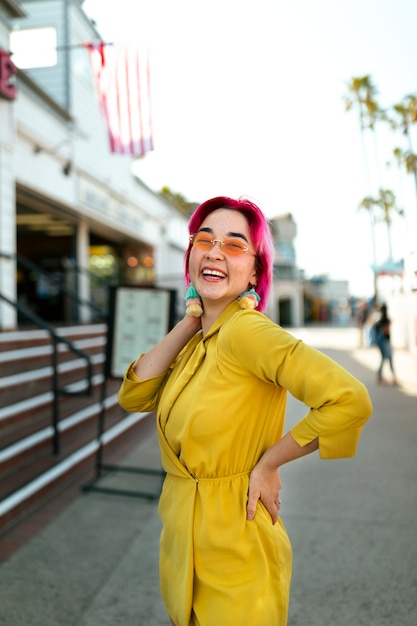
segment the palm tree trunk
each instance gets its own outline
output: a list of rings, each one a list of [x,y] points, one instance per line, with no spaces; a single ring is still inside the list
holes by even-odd
[[[412,143],[411,136],[408,126],[406,129],[407,141],[408,139],[409,152],[412,156],[414,154],[413,152],[413,148]],[[413,173],[415,185],[416,193],[416,199],[417,197],[417,170],[415,161],[413,161]]]
[[[371,197],[371,182],[366,147],[365,136],[362,106],[359,107],[360,115],[360,120],[359,120],[361,132],[360,134],[361,138],[363,161],[366,183],[368,190],[368,196]],[[369,210],[372,253],[372,262],[374,269],[377,266],[376,251],[375,228],[374,209],[370,206]],[[375,304],[378,300],[377,285],[377,275],[375,271],[373,271],[373,287],[374,295],[373,293]]]
[[[392,261],[393,259],[392,248],[392,241],[391,224],[390,220],[388,220],[386,221],[387,227],[388,246],[389,250],[389,261]]]

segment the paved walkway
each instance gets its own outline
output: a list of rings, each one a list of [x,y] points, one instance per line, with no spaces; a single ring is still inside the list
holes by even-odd
[[[356,350],[357,329],[301,329],[293,333],[332,356],[367,384],[374,404],[374,414],[365,428],[355,460],[320,461],[314,454],[283,468],[282,516],[293,544],[294,568],[289,626],[416,626],[417,622],[417,454],[417,359],[403,351],[395,351],[395,362],[402,387],[376,386],[377,351],[373,348]],[[61,514],[0,566],[0,625],[8,626],[169,626],[158,589],[158,540],[160,529],[156,500],[95,492],[80,494]],[[99,483],[123,489],[159,491],[159,478],[118,472]],[[159,454],[154,431],[125,461],[125,465],[159,468]],[[304,406],[290,397],[288,405],[288,428],[303,414]],[[207,626],[227,626],[219,623]]]

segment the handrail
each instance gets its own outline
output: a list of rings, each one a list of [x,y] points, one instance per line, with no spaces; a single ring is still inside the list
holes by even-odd
[[[111,278],[110,279],[100,276],[86,267],[80,266],[75,263],[71,265],[71,269],[81,276],[83,275],[87,276],[90,281],[90,283],[94,283],[99,286],[106,288],[113,286],[117,286],[119,281],[117,279]],[[104,320],[107,320],[109,305],[108,298],[105,304],[105,306],[107,313],[102,313]],[[102,310],[98,307],[100,311]]]
[[[48,332],[53,342],[52,364],[53,374],[53,409],[52,422],[54,434],[53,437],[53,451],[55,455],[59,454],[60,448],[59,427],[59,395],[91,396],[93,387],[92,382],[93,370],[92,365],[92,361],[89,355],[78,348],[68,339],[58,334],[54,328],[39,316],[31,311],[21,303],[14,301],[5,296],[0,291],[0,298],[38,326]],[[58,382],[58,343],[66,345],[73,353],[86,360],[87,376],[87,383],[86,390],[78,391],[69,391],[67,387],[59,388]]]
[[[15,257],[16,262],[33,271],[43,276],[47,280],[58,288],[60,292],[61,292],[68,296],[78,304],[80,305],[89,307],[101,321],[105,321],[107,318],[106,314],[102,312],[100,308],[96,306],[91,302],[80,298],[77,292],[63,284],[61,280],[50,275],[51,274],[35,263],[18,253],[9,257],[11,258]],[[74,265],[73,269],[80,271],[78,267]]]
[[[100,276],[86,267],[82,267],[74,263],[70,268],[74,270],[79,274],[84,274],[99,284],[103,286],[109,286],[117,284],[118,280],[107,279]]]

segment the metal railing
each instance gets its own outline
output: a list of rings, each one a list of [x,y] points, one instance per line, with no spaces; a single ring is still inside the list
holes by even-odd
[[[64,395],[85,396],[91,396],[93,387],[92,380],[93,374],[92,361],[89,355],[78,348],[71,341],[57,333],[53,326],[48,323],[21,303],[13,301],[0,292],[0,299],[4,301],[15,309],[22,315],[34,324],[48,332],[53,344],[52,357],[52,392],[53,396],[52,409],[53,443],[53,452],[56,456],[60,451],[59,414],[59,397]],[[64,345],[75,354],[86,361],[86,388],[79,391],[71,390],[67,387],[59,387],[58,357],[58,344]]]
[[[107,321],[107,311],[103,312],[100,308],[96,306],[91,302],[80,298],[77,292],[64,284],[61,278],[53,276],[48,272],[32,261],[18,253],[9,256],[9,258],[16,260],[16,264],[24,267],[39,275],[43,276],[46,281],[55,287],[57,291],[67,296],[78,306],[84,306],[89,308],[95,315],[98,320],[103,321]],[[91,278],[92,273],[80,268],[74,264],[71,268],[73,271],[79,274],[87,271]]]
[[[120,281],[119,278],[114,277],[103,277],[85,267],[80,266],[73,262],[69,268],[78,276],[86,276],[90,283],[91,287],[95,286],[104,289],[106,293],[105,297],[105,301],[102,308],[96,305],[93,305],[95,310],[100,313],[104,321],[107,321],[109,305],[109,296],[110,288],[119,285]]]

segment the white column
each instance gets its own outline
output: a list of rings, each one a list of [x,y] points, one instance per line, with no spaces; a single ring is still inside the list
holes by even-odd
[[[16,262],[12,256],[16,253],[15,195],[15,181],[13,157],[14,153],[14,142],[13,103],[0,99],[0,292],[12,301],[16,301]],[[17,327],[17,314],[15,309],[0,299],[0,330],[11,329]]]
[[[89,245],[89,228],[87,223],[84,221],[77,226],[76,241],[76,262],[80,272],[77,273],[78,277],[78,293],[81,300],[89,302],[91,300],[90,285],[90,279],[88,273]],[[87,306],[81,305],[79,310],[80,322],[87,323],[91,321],[91,309]]]
[[[304,324],[304,311],[303,290],[297,282],[294,293],[292,300],[293,306],[293,317],[292,324],[297,327],[302,327]]]

